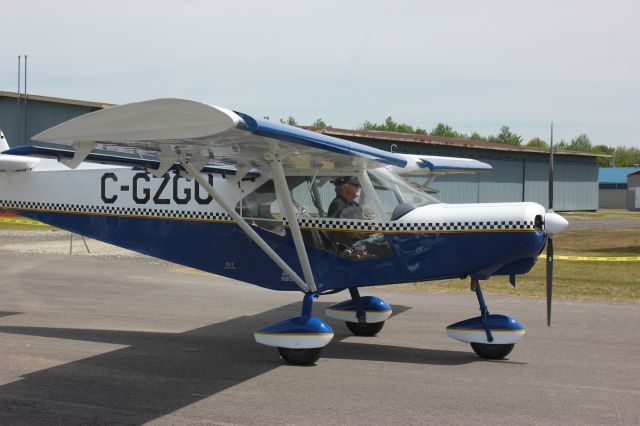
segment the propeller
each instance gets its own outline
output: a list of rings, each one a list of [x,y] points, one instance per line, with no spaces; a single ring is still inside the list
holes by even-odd
[[[554,172],[553,149],[553,123],[551,123],[551,132],[549,158],[549,188],[548,192],[549,196],[549,208],[544,219],[544,228],[547,235],[546,273],[546,288],[547,310],[547,323],[549,327],[551,323],[551,310],[553,287],[553,259],[554,253],[553,242],[553,238],[555,234],[565,229],[569,224],[567,220],[553,211],[553,192]]]

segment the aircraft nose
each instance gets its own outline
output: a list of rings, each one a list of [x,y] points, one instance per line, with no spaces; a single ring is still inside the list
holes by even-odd
[[[562,231],[566,229],[569,223],[565,218],[556,213],[551,212],[545,214],[545,232],[552,235]]]

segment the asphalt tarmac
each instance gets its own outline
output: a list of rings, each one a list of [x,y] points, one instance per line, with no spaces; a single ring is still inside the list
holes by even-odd
[[[285,366],[274,349],[254,343],[253,331],[277,321],[298,315],[301,297],[296,293],[277,293],[227,279],[136,260],[11,253],[0,254],[0,424],[454,424],[640,424],[640,332],[640,306],[636,303],[597,302],[558,300],[554,303],[553,326],[546,328],[544,299],[487,295],[492,313],[509,313],[519,318],[529,332],[505,361],[481,361],[467,345],[447,338],[446,325],[479,314],[474,294],[451,294],[375,288],[362,291],[383,297],[396,311],[377,338],[353,337],[342,323],[327,319],[337,334],[314,367]],[[329,303],[348,298],[346,293],[323,297],[314,307],[317,314]]]

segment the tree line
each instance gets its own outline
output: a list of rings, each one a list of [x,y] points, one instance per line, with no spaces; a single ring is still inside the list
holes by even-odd
[[[484,136],[476,132],[468,134],[457,131],[447,124],[439,123],[429,131],[420,127],[414,127],[408,124],[397,122],[390,115],[381,123],[365,121],[357,130],[368,130],[418,134],[498,143],[546,149],[550,148],[546,142],[537,136],[524,143],[523,137],[513,132],[508,126],[502,126],[499,133],[495,135]],[[620,167],[627,167],[640,164],[640,149],[633,147],[613,147],[601,144],[593,145],[589,137],[585,134],[580,134],[569,141],[562,139],[553,145],[556,150],[610,155],[613,158],[598,158],[599,165],[604,167],[612,165]],[[319,118],[310,126],[321,128],[331,128],[323,119]],[[281,122],[291,125],[297,125],[296,119],[290,115],[287,120],[280,119]]]

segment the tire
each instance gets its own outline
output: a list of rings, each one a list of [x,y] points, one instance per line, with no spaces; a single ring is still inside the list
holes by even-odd
[[[321,354],[323,348],[295,349],[288,348],[278,347],[279,355],[288,363],[294,365],[304,365],[302,366],[314,365],[319,358]]]
[[[346,324],[349,329],[354,335],[361,336],[374,336],[380,332],[383,327],[385,322],[383,320],[382,322],[372,323],[366,323],[346,322]]]
[[[514,348],[514,344],[496,344],[474,343],[470,343],[471,346],[475,353],[481,357],[487,359],[497,360],[505,358]]]

